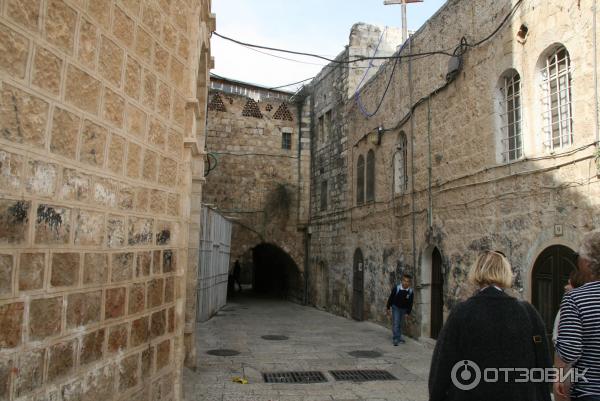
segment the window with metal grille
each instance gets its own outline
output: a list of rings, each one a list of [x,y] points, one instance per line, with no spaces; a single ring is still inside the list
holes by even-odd
[[[282,132],[282,149],[289,150],[291,150],[292,146],[292,134],[288,132]]]
[[[519,73],[514,70],[510,70],[503,75],[501,91],[502,95],[501,102],[501,115],[502,123],[501,127],[502,157],[504,163],[516,160],[523,156],[522,123],[521,96],[521,82]]]
[[[545,145],[552,150],[564,147],[569,146],[573,143],[572,98],[571,87],[571,67],[569,54],[565,47],[561,46],[551,53],[545,60],[545,64],[541,71],[542,81],[543,132],[546,139]]]
[[[327,210],[328,192],[328,184],[327,180],[325,180],[321,182],[321,191],[320,206],[320,210],[323,211]]]
[[[372,149],[367,153],[366,168],[366,202],[374,201],[375,197],[375,155]]]
[[[364,203],[364,193],[365,171],[365,165],[364,156],[360,155],[357,162],[356,183],[356,202],[358,206]]]
[[[399,194],[405,192],[408,186],[407,163],[407,139],[405,133],[401,131],[399,138],[396,152],[394,155],[394,190],[396,194]]]

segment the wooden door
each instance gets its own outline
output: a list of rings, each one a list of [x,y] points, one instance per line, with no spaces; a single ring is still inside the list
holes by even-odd
[[[437,339],[443,325],[443,309],[444,305],[443,296],[443,285],[444,283],[442,267],[442,259],[441,254],[437,248],[434,248],[432,255],[431,305],[431,329],[430,334],[432,339]]]
[[[352,317],[356,320],[360,321],[364,320],[364,263],[362,251],[360,249],[356,249],[353,260],[353,298]]]

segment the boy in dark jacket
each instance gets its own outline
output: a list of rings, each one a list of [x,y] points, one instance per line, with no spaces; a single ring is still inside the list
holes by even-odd
[[[387,312],[390,313],[390,307],[392,311],[392,321],[393,343],[394,346],[405,342],[402,338],[402,323],[405,317],[411,313],[414,299],[414,292],[411,287],[412,277],[410,274],[406,273],[402,275],[401,283],[394,286],[388,299],[387,304]]]

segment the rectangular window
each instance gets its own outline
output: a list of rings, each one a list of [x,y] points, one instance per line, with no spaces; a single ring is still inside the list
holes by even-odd
[[[328,192],[328,184],[327,180],[325,180],[321,182],[321,191],[320,206],[320,210],[323,211],[327,210]]]
[[[521,110],[520,75],[515,72],[504,77],[504,85],[502,89],[503,95],[503,120],[502,135],[503,149],[502,156],[504,162],[514,161],[521,158],[523,154],[523,148],[521,126],[522,121]]]
[[[318,118],[318,120],[317,137],[318,141],[323,141],[324,137],[324,117],[322,116]]]
[[[293,149],[292,148],[292,134],[288,132],[282,132],[282,149],[289,150]]]
[[[325,113],[324,124],[324,130],[323,141],[325,142],[329,139],[331,132],[332,121],[331,118],[331,111],[329,111]]]
[[[573,141],[571,83],[571,67],[569,55],[565,48],[561,47],[547,58],[545,67],[542,71],[542,84],[543,96],[542,103],[545,110],[543,115],[544,119],[544,129],[547,140],[546,144],[552,150],[572,145]]]

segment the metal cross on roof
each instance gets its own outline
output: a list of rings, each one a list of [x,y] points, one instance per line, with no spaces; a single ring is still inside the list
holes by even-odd
[[[407,18],[407,9],[406,4],[411,3],[423,2],[423,0],[384,0],[384,5],[395,5],[399,4],[402,5],[402,40],[403,44],[407,39],[408,37]]]

